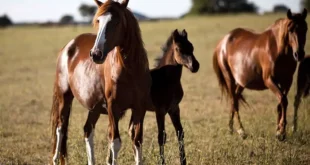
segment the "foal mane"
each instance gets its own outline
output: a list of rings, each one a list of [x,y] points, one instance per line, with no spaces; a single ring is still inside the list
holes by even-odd
[[[167,54],[171,45],[172,45],[173,41],[173,36],[171,33],[171,35],[167,40],[165,44],[161,47],[162,53],[161,55],[156,58],[155,59],[156,62],[155,63],[154,67],[158,67],[160,63]]]
[[[146,51],[144,47],[144,45],[141,34],[140,28],[138,22],[132,13],[128,8],[123,6],[118,2],[112,1],[113,0],[109,0],[99,7],[93,19],[93,26],[96,28],[97,23],[96,22],[98,17],[109,11],[113,11],[112,14],[117,13],[120,18],[122,22],[117,26],[122,26],[125,34],[125,36],[123,39],[123,45],[118,45],[122,48],[121,53],[125,56],[127,56],[128,60],[133,60],[133,61],[136,65],[133,66],[138,66],[145,70],[149,70],[149,64]]]

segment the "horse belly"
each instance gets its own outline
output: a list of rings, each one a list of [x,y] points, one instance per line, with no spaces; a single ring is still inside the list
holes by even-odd
[[[86,108],[90,110],[94,108],[98,103],[103,104],[104,102],[104,94],[103,89],[104,89],[101,82],[100,74],[96,66],[92,66],[95,64],[91,64],[90,60],[85,61],[78,64],[73,72],[70,76],[70,86],[73,93],[76,99]]]
[[[239,65],[239,69],[238,67],[235,67],[233,70],[233,76],[237,84],[240,85],[245,88],[253,90],[262,90],[266,89],[266,87],[262,77],[262,73],[260,69],[255,67],[256,66],[252,64],[252,66],[245,67],[243,67],[248,65]]]

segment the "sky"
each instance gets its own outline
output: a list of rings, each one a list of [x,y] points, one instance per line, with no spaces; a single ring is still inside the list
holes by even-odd
[[[75,20],[83,20],[78,11],[78,7],[83,3],[91,5],[96,4],[91,0],[0,0],[0,15],[6,14],[15,22],[36,22],[57,21],[65,14],[69,14],[74,16]],[[177,17],[189,11],[192,5],[191,0],[130,0],[128,7],[129,6],[132,10],[143,14],[149,17]],[[248,1],[253,2],[259,7],[259,11],[271,11],[275,4],[284,4],[290,8],[294,12],[298,12],[300,9],[300,0],[250,0]],[[103,2],[106,0],[102,0]]]

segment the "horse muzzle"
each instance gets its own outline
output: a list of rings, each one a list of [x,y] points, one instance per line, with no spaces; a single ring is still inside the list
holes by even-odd
[[[97,64],[102,64],[105,60],[107,56],[107,54],[105,54],[101,51],[98,49],[93,49],[95,50],[91,50],[90,53],[90,57],[92,58],[93,62],[95,62]]]
[[[198,61],[196,60],[194,60],[193,63],[191,71],[193,73],[199,72],[198,71],[200,67],[200,65]]]
[[[300,61],[303,60],[303,59],[305,55],[305,51],[303,50],[299,51],[298,51],[293,54],[294,58],[296,61]]]

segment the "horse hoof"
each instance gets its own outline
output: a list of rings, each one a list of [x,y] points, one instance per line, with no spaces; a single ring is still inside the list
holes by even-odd
[[[279,141],[283,141],[287,138],[286,137],[285,133],[283,133],[277,132],[277,135],[276,136]]]
[[[247,138],[247,134],[245,133],[243,129],[240,129],[237,131],[240,136],[242,139],[246,139]]]
[[[164,159],[160,159],[159,164],[160,165],[166,165],[165,162],[165,160]]]
[[[292,132],[295,133],[297,132],[297,128],[293,126],[292,127]]]

